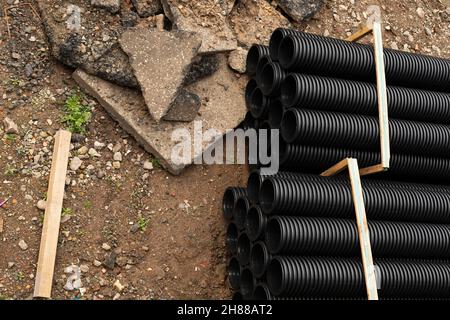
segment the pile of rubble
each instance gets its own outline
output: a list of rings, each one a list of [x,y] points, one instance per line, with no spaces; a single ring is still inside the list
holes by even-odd
[[[229,129],[236,127],[244,118],[245,106],[242,88],[245,84],[245,59],[248,48],[254,43],[267,43],[271,31],[277,27],[291,27],[290,19],[297,22],[310,17],[323,5],[324,0],[281,0],[270,3],[265,0],[201,0],[197,1],[179,0],[70,0],[58,0],[50,2],[38,1],[40,11],[53,56],[64,64],[77,69],[74,73],[74,78],[83,89],[98,100],[107,111],[148,151],[160,159],[162,165],[172,173],[177,174],[201,154],[192,152],[189,160],[182,163],[176,163],[171,160],[171,152],[177,141],[172,141],[172,132],[178,128],[188,129],[192,132],[195,120],[202,120],[203,130],[215,129],[218,135],[202,146],[202,152]]]

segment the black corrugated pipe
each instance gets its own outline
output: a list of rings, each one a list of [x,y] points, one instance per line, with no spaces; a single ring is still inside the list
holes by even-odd
[[[291,74],[285,77],[281,90],[281,98],[283,105],[287,108],[293,107],[349,113],[378,116],[377,93],[377,88],[375,84],[302,74]],[[387,86],[387,98],[389,109],[389,116],[393,118],[450,124],[450,94],[447,93],[391,86]]]
[[[277,28],[272,34],[269,43],[269,49],[271,58],[275,61],[278,61],[278,57],[279,47],[282,40],[288,35],[296,35],[313,38],[325,40],[330,41],[339,41],[339,39],[328,37],[324,37],[322,36],[295,30],[291,29],[281,28]]]
[[[340,176],[336,177],[324,177],[314,174],[310,174],[293,172],[279,171],[276,175],[271,175],[263,174],[259,168],[250,172],[247,182],[247,196],[249,200],[253,205],[259,203],[259,194],[262,182],[267,178],[274,176],[275,177],[283,179],[297,179],[311,181],[328,181],[330,182],[337,181],[341,180],[348,184],[348,179],[342,178]]]
[[[254,287],[256,282],[252,272],[249,268],[245,268],[241,270],[240,281],[241,279],[240,287],[240,291],[244,298],[245,299],[251,299],[251,298],[253,294]]]
[[[245,117],[243,121],[241,122],[240,127],[241,128],[245,130],[247,130],[251,128],[254,128],[255,124],[254,123],[255,120],[251,114],[251,112],[249,111],[247,111]]]
[[[298,32],[286,36],[281,40],[278,50],[278,59],[280,63],[286,70],[317,74],[324,74],[353,79],[375,81],[375,66],[374,51],[372,46],[335,39],[318,36],[311,37],[309,34]],[[402,86],[450,92],[450,60],[389,49],[384,49],[385,72],[388,83]]]
[[[246,61],[246,73],[252,76],[256,74],[257,70],[258,63],[263,56],[269,55],[269,48],[266,46],[254,44],[250,49],[247,56]]]
[[[258,87],[257,82],[255,78],[251,78],[247,83],[245,90],[245,98],[247,109],[250,109],[251,103],[251,99],[253,91]]]
[[[262,81],[261,77],[262,75],[263,70],[266,65],[267,64],[272,62],[272,61],[269,55],[265,55],[261,57],[258,63],[256,73],[255,78],[259,87],[261,87]]]
[[[250,172],[247,184],[247,192],[249,201],[253,204],[259,202],[259,192],[262,182],[268,177],[274,176],[278,178],[309,181],[325,181],[328,183],[335,183],[349,185],[350,181],[347,175],[340,175],[328,177],[322,176],[315,174],[311,174],[296,172],[291,172],[281,171],[274,175],[264,175],[259,168]],[[438,192],[450,193],[450,186],[444,185],[428,184],[414,183],[410,182],[390,181],[371,179],[365,179],[361,181],[363,188],[365,185],[376,186],[384,188],[391,188]]]
[[[266,269],[271,259],[271,255],[268,250],[265,243],[262,241],[258,241],[252,246],[250,260],[250,267],[253,273],[256,278],[261,278],[265,275]]]
[[[231,254],[237,254],[238,244],[239,229],[237,226],[234,222],[230,222],[228,225],[226,233],[226,245]]]
[[[250,204],[248,200],[247,196],[241,196],[237,199],[233,215],[234,221],[239,230],[241,230],[245,228],[246,219],[247,213],[250,207]]]
[[[272,97],[280,95],[281,91],[281,87],[284,80],[287,74],[277,62],[266,63],[262,69],[261,73],[258,78],[260,82],[259,83],[262,91],[266,96],[270,96]]]
[[[262,184],[259,198],[262,211],[267,214],[280,213],[284,215],[291,215],[354,219],[354,207],[350,185],[339,184],[317,181],[305,181],[285,179],[275,177],[271,177],[264,180]],[[417,222],[450,223],[450,194],[394,188],[390,189],[376,186],[365,185],[362,191],[364,196],[366,213],[369,220],[404,221]]]
[[[336,147],[349,147],[366,150],[376,150],[380,149],[379,134],[379,121],[377,117],[373,117],[339,113],[298,109],[289,109],[284,112],[281,127],[281,134],[284,140],[289,143],[309,144]],[[400,153],[429,156],[446,157],[450,156],[450,126],[427,123],[390,119],[389,121],[391,149],[393,153]]]
[[[292,171],[303,171],[307,170],[316,173],[320,173],[334,165],[343,159],[349,157],[357,158],[360,167],[366,167],[372,165],[378,164],[382,161],[379,152],[364,151],[352,149],[336,148],[287,144],[280,140],[280,167]],[[450,159],[444,158],[436,158],[412,155],[395,154],[391,154],[389,171],[383,175],[402,177],[413,177],[429,181],[431,180],[448,182],[450,178]]]
[[[300,257],[277,256],[272,259],[267,269],[267,282],[271,293],[277,296],[327,296],[356,297],[365,295],[365,284],[360,258]],[[412,298],[423,297],[450,298],[450,293],[450,266],[449,262],[409,260],[395,260],[375,259],[375,264],[380,283],[379,297]]]
[[[268,113],[268,120],[272,129],[280,129],[281,124],[284,111],[284,107],[279,99],[273,99],[270,107]]]
[[[252,114],[253,117],[257,119],[266,117],[268,113],[268,111],[272,103],[272,99],[270,97],[266,97],[263,93],[259,87],[255,89],[254,89],[251,96],[250,106],[250,110]]]
[[[239,261],[237,257],[234,256],[230,258],[227,270],[228,276],[228,282],[231,288],[236,290],[240,288],[240,279],[241,267]]]
[[[358,256],[360,252],[358,231],[356,221],[352,219],[311,218],[303,217],[274,216],[269,220],[265,239],[267,247],[272,254],[294,255],[339,256]],[[368,225],[372,250],[374,257],[383,258],[387,257],[398,258],[450,258],[450,225],[412,223],[379,221],[369,221]]]
[[[259,206],[253,206],[249,208],[246,216],[245,229],[250,240],[253,241],[264,238],[265,232],[266,230],[267,218],[262,212]]]
[[[239,197],[247,195],[246,194],[246,189],[241,187],[229,187],[225,190],[223,198],[222,203],[223,214],[226,220],[231,220],[233,217],[233,213],[235,209],[236,203]]]
[[[243,232],[239,235],[238,240],[238,245],[237,256],[239,260],[240,265],[243,266],[248,265],[250,261],[251,247],[251,242],[246,233],[244,232]]]

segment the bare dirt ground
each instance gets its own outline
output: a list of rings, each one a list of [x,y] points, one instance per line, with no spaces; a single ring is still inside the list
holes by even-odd
[[[225,275],[226,253],[224,247],[225,224],[221,212],[221,199],[226,186],[245,184],[247,168],[240,166],[192,166],[176,178],[160,168],[154,159],[154,170],[144,170],[142,162],[153,159],[125,133],[94,100],[86,96],[84,101],[92,107],[93,117],[86,135],[86,142],[74,143],[74,151],[84,146],[92,149],[96,141],[104,144],[121,145],[122,161],[119,169],[112,168],[113,154],[106,146],[97,150],[100,156],[84,159],[80,171],[70,173],[66,194],[56,265],[53,297],[59,299],[225,299],[230,297]],[[32,296],[43,214],[36,206],[38,200],[45,198],[51,161],[52,135],[61,127],[62,107],[67,95],[77,87],[71,78],[71,70],[50,59],[49,49],[38,17],[32,8],[37,2],[0,0],[2,11],[0,18],[0,120],[7,115],[19,125],[19,135],[8,135],[0,130],[0,201],[11,196],[6,206],[0,209],[0,216],[4,221],[4,229],[0,236],[0,298],[26,299]],[[314,33],[343,37],[356,30],[359,20],[364,20],[363,12],[369,4],[379,4],[382,8],[385,30],[385,46],[450,58],[450,3],[436,0],[430,1],[405,0],[391,1],[337,1],[331,1],[310,21],[296,26],[301,29]],[[82,266],[83,295],[78,291],[65,291],[66,276],[64,269],[72,264]],[[111,269],[97,263],[116,255],[115,267]],[[117,280],[125,287],[121,290],[115,284]]]

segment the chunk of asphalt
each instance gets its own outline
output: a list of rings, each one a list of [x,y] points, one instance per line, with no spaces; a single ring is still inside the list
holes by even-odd
[[[122,48],[127,54],[135,76],[139,84],[150,114],[156,122],[159,122],[163,116],[167,113],[177,97],[180,89],[201,44],[201,40],[196,33],[180,31],[175,31],[171,32],[138,28],[125,31],[119,41]]]
[[[203,132],[213,128],[218,133],[214,138],[224,136],[229,130],[238,126],[244,118],[246,112],[244,95],[245,77],[237,79],[232,71],[228,69],[226,56],[220,55],[220,69],[211,76],[195,83],[185,88],[190,92],[199,96],[203,102],[194,122],[184,122],[162,121],[158,124],[154,122],[149,113],[141,93],[137,90],[121,87],[86,73],[80,69],[74,72],[73,77],[81,88],[96,99],[119,124],[127,132],[148,152],[154,155],[168,171],[175,175],[180,174],[185,167],[193,163],[194,159],[202,155],[194,152],[194,128],[201,125]],[[172,152],[181,142],[172,139],[172,133],[179,128],[190,133],[191,151],[188,158],[181,161],[172,158]],[[214,143],[214,139],[203,143],[201,153],[207,151]]]

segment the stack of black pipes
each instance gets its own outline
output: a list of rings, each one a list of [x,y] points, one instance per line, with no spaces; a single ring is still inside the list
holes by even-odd
[[[243,127],[259,129],[280,129],[280,172],[268,176],[261,165],[249,175],[247,188],[231,187],[226,190],[223,200],[224,217],[229,221],[226,239],[229,252],[228,279],[237,299],[365,299],[366,293],[351,187],[347,176],[322,177],[318,174],[347,157],[357,158],[361,168],[380,163],[379,131],[374,51],[372,46],[285,29],[276,29],[272,35],[269,46],[253,45],[247,57],[247,71],[251,78],[245,91],[248,113]],[[386,174],[361,179],[380,299],[425,299],[450,298],[450,185],[446,186],[450,178],[450,60],[385,49],[384,54],[390,127],[391,167]]]

